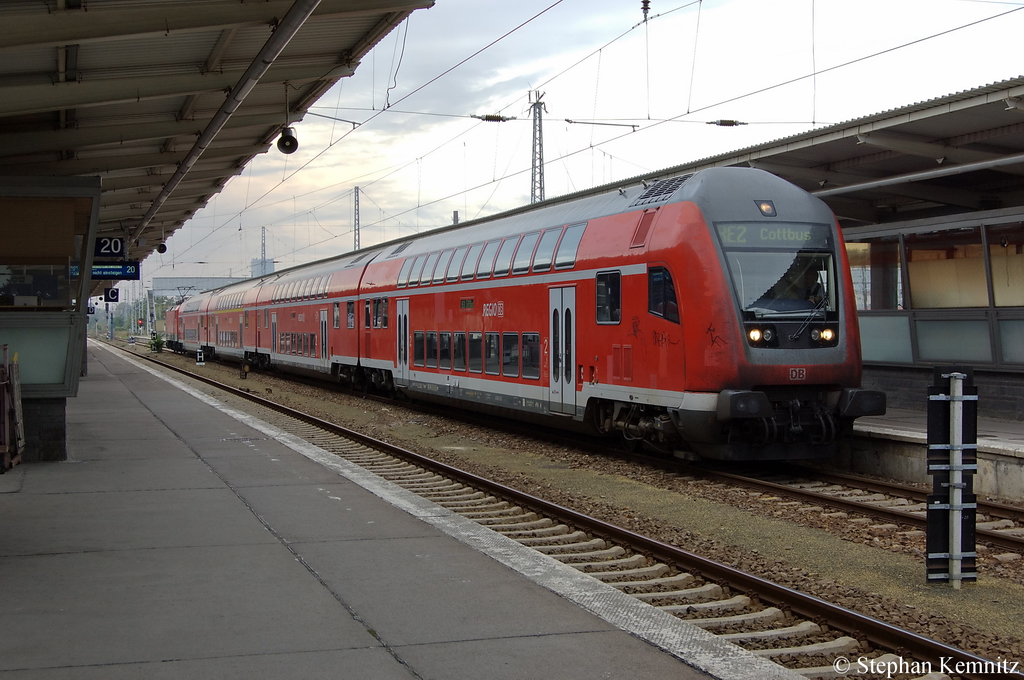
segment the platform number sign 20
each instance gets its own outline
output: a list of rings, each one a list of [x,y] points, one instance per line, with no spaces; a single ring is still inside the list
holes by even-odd
[[[95,241],[95,246],[94,255],[97,257],[113,257],[120,258],[124,256],[125,251],[123,238],[113,237],[97,237]]]

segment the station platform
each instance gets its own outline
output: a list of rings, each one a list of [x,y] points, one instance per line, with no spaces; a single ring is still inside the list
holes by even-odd
[[[627,677],[702,678],[792,678],[799,677],[559,563],[424,500],[109,349],[90,346],[88,375],[67,407],[69,461],[19,465],[0,479],[0,679],[203,678],[504,679]]]
[[[925,482],[930,480],[926,467],[927,441],[927,414],[924,410],[888,409],[886,415],[857,418],[854,425],[855,442],[848,453],[835,462],[850,471],[880,475],[910,482]],[[1024,422],[978,417],[977,422],[977,448],[978,468],[974,483],[975,492],[1013,501],[1024,501]]]

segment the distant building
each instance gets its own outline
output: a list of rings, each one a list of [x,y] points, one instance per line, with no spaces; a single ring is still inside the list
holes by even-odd
[[[271,259],[251,259],[251,277],[254,278],[265,276],[274,273],[274,261]]]
[[[245,280],[239,277],[154,277],[152,286],[154,296],[171,296],[183,299],[204,291],[218,288]]]

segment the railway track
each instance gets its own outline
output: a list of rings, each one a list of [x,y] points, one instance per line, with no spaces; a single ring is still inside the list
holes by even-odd
[[[929,663],[931,667],[990,671],[999,660],[992,661],[705,558],[672,545],[665,544],[380,441],[219,382],[155,360],[154,362],[281,414],[274,424],[391,482],[551,557],[642,601],[808,677],[841,677],[836,668],[837,659],[862,659],[874,669],[891,669],[916,662]],[[959,672],[955,677],[970,678],[992,677],[986,672]],[[999,678],[1024,678],[1024,674],[1000,673]],[[924,672],[892,677],[925,677]],[[856,662],[846,672],[856,676]]]
[[[875,518],[883,522],[907,525],[921,531],[926,527],[927,492],[914,487],[853,476],[802,469],[797,473],[769,478],[702,469],[701,474],[709,478],[736,484],[771,495],[784,496],[824,512],[840,512]],[[1024,553],[1024,509],[1008,505],[978,500],[976,540],[1019,554]]]

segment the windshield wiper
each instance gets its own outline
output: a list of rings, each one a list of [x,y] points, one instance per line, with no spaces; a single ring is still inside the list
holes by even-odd
[[[810,312],[802,324],[795,333],[789,336],[789,339],[794,341],[798,339],[816,317],[818,311],[822,310],[828,298],[824,296],[821,299]]]

